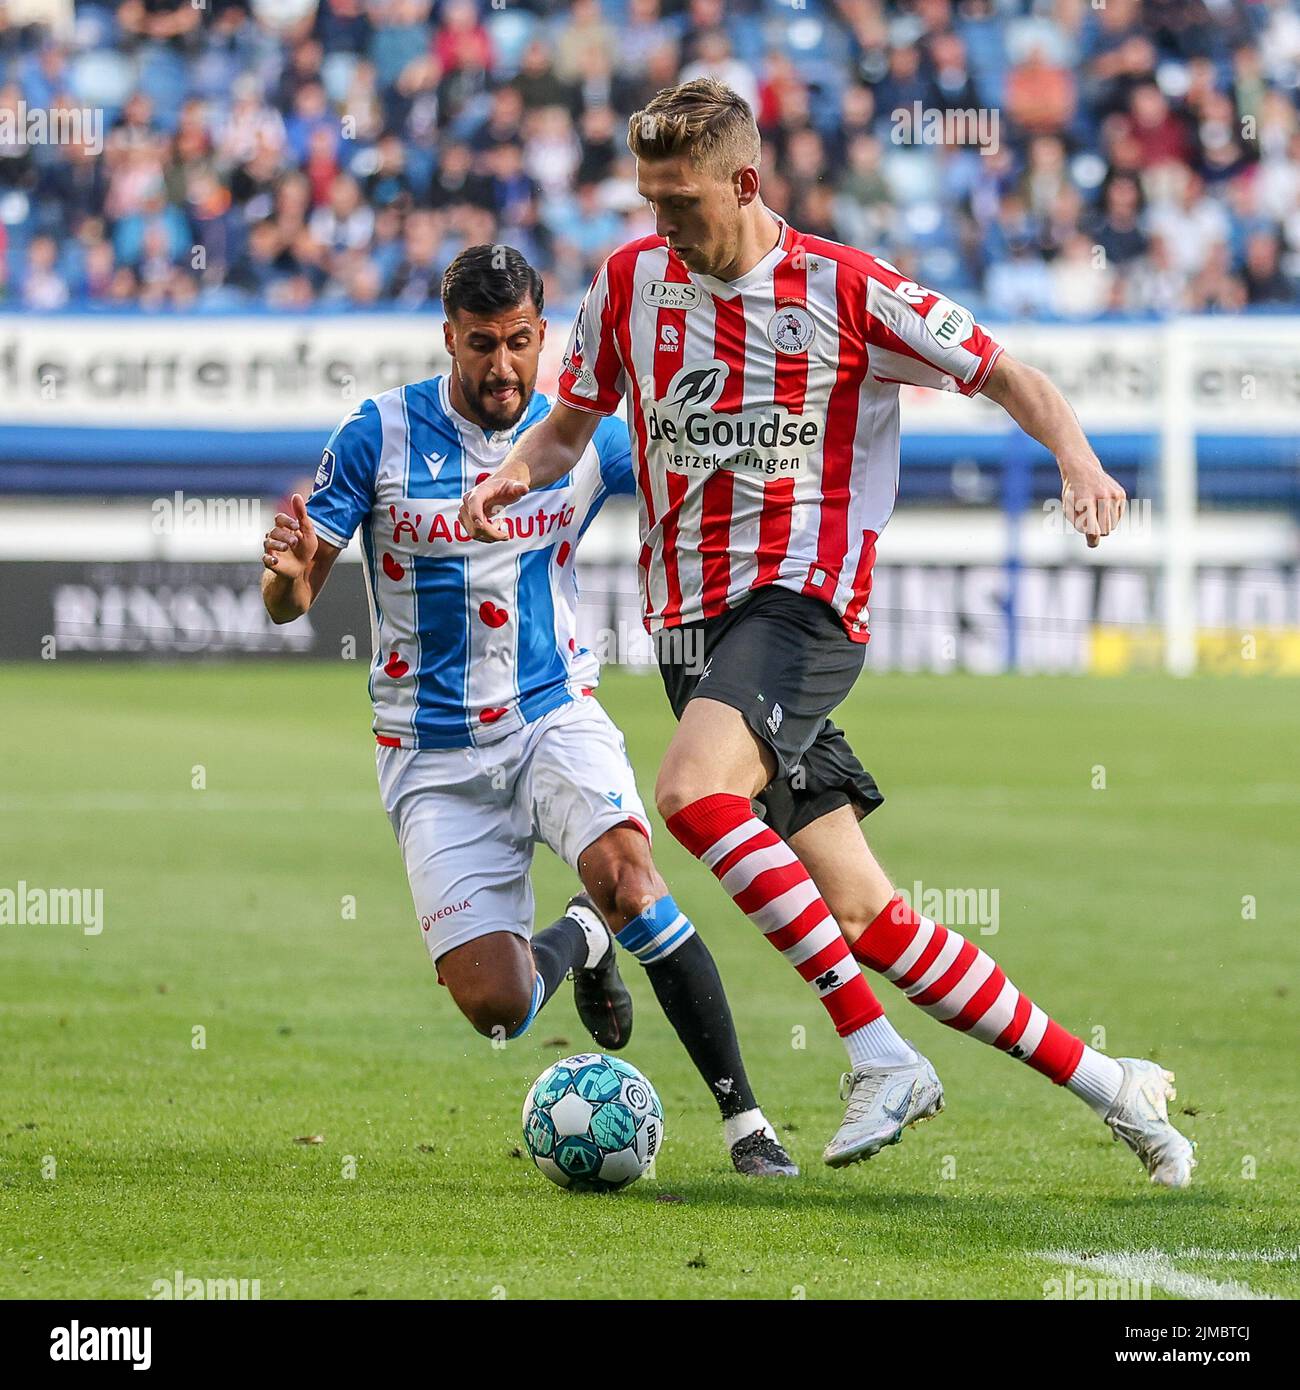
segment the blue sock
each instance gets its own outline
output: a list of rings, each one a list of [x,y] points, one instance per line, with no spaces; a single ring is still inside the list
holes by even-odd
[[[528,1029],[539,1010],[546,994],[546,986],[542,976],[539,972],[535,978],[531,1001],[527,1015],[517,1029],[508,1035],[509,1040],[513,1040],[523,1035]]]
[[[616,936],[617,942],[647,966],[667,957],[695,933],[692,923],[678,907],[670,895],[665,895],[644,912],[627,924]]]

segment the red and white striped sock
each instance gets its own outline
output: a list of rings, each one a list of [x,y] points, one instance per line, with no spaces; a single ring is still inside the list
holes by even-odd
[[[855,958],[894,982],[913,1003],[938,1020],[1021,1059],[1059,1085],[1068,1083],[1078,1067],[1086,1049],[1084,1043],[1059,1025],[1016,988],[990,956],[956,932],[914,912],[900,896],[895,896],[853,944]]]
[[[814,989],[846,1043],[852,1035],[883,1015],[883,1009],[854,960],[835,920],[802,864],[787,844],[754,815],[748,798],[730,794],[715,794],[697,800],[667,819],[668,830],[713,872],[736,903]]]

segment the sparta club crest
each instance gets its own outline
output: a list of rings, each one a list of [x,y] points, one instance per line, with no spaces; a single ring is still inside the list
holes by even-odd
[[[798,355],[806,352],[815,334],[814,322],[807,310],[797,305],[789,305],[778,308],[768,323],[767,330],[768,339],[777,351],[785,355]]]

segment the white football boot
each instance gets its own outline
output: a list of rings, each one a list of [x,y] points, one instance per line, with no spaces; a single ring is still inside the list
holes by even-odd
[[[918,1052],[915,1061],[903,1064],[862,1066],[842,1077],[840,1098],[848,1102],[843,1123],[824,1151],[824,1162],[836,1168],[872,1157],[885,1146],[898,1143],[907,1127],[936,1115],[944,1108],[943,1088],[930,1062]]]
[[[1116,1139],[1122,1139],[1137,1155],[1154,1183],[1171,1188],[1182,1188],[1188,1186],[1195,1165],[1194,1144],[1174,1127],[1168,1117],[1167,1103],[1175,1098],[1174,1075],[1151,1060],[1120,1058],[1119,1063],[1124,1073],[1124,1080],[1117,1098],[1104,1119]]]

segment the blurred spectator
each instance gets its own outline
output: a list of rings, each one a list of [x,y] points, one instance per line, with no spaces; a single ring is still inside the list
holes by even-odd
[[[313,33],[327,53],[359,54],[366,51],[371,37],[371,25],[365,0],[322,0],[317,10]]]
[[[68,287],[57,271],[58,246],[52,237],[43,235],[32,239],[27,251],[27,262],[22,291],[22,301],[25,308],[37,310],[52,310],[64,307],[69,297]]]
[[[428,305],[449,259],[473,240],[507,239],[536,261],[557,304],[573,303],[613,246],[653,229],[625,143],[628,116],[665,86],[706,72],[731,84],[751,103],[763,134],[763,198],[802,229],[869,249],[969,300],[978,312],[1065,317],[1295,306],[1300,265],[1300,0],[825,0],[574,0],[525,0],[505,24],[492,0],[206,0],[110,0],[74,27],[70,3],[0,29],[0,300],[29,310],[138,304],[161,311],[233,301],[290,309]],[[104,112],[106,136],[32,145],[18,135],[25,107],[73,112],[82,101]],[[908,131],[917,105],[926,113],[968,112],[1000,117],[983,147],[927,143]]]
[[[406,146],[398,133],[386,130],[371,151],[353,162],[353,167],[364,179],[365,200],[376,210],[390,208],[406,211],[414,204],[414,189],[409,175]]]
[[[1142,166],[1149,170],[1163,163],[1186,163],[1191,148],[1184,122],[1171,111],[1167,100],[1154,81],[1136,86],[1129,97],[1129,130],[1135,143]]]
[[[1084,68],[1088,105],[1098,119],[1128,109],[1130,93],[1134,86],[1149,79],[1156,67],[1157,53],[1150,36],[1143,26],[1139,0],[1109,0],[1096,11],[1096,24],[1090,29],[1085,47],[1087,55]]]
[[[355,178],[348,174],[338,174],[332,182],[327,203],[313,212],[308,223],[308,229],[315,241],[325,248],[327,263],[350,251],[363,251],[370,243],[374,226],[374,211],[363,201],[361,190]]]
[[[1203,179],[1189,168],[1183,167],[1179,169],[1173,196],[1153,207],[1149,220],[1152,230],[1162,235],[1169,247],[1175,264],[1187,275],[1194,276],[1202,270],[1218,247],[1226,247],[1229,229],[1228,217],[1222,205],[1205,193]]]
[[[1103,258],[1096,256],[1094,246],[1090,239],[1081,232],[1071,236],[1051,265],[1051,309],[1056,316],[1068,318],[1090,318],[1102,313],[1111,305],[1114,293],[1115,272]]]
[[[929,84],[922,71],[922,53],[915,43],[898,43],[889,50],[887,74],[874,87],[876,106],[886,120],[890,119],[895,111],[906,110],[910,112],[917,103],[924,106],[930,94]]]
[[[189,0],[124,0],[117,12],[117,23],[125,34],[140,41],[151,40],[178,44],[201,25],[203,12],[191,4]]]
[[[286,138],[291,155],[300,165],[307,160],[311,151],[317,149],[328,150],[331,157],[336,149],[340,131],[339,122],[332,112],[324,86],[319,80],[313,79],[298,86],[293,96],[291,113],[285,123]],[[318,138],[323,135],[327,138],[323,144]]]
[[[593,50],[601,54],[612,68],[615,64],[617,49],[616,30],[605,20],[599,0],[575,0],[568,8],[566,21],[558,27],[553,44],[555,72],[560,79],[571,83],[577,80],[583,69],[584,55]]]
[[[441,227],[437,216],[431,212],[417,211],[408,216],[405,227],[403,256],[390,284],[390,292],[396,302],[408,308],[417,308],[437,296],[444,264],[439,252]],[[446,256],[446,263],[450,263],[451,256]]]
[[[676,39],[678,28],[663,17],[661,0],[630,0],[626,20],[617,31],[615,67],[620,74],[634,73],[644,68],[651,53]]]
[[[1040,217],[1045,216],[1064,188],[1071,186],[1064,145],[1058,137],[1040,136],[1031,141],[1028,148],[1027,166],[1022,183],[1022,191],[1030,211]]]
[[[427,201],[435,210],[464,203],[480,207],[491,207],[493,202],[493,192],[490,179],[484,174],[475,172],[473,152],[466,143],[449,143],[445,149],[442,160],[432,179]]]
[[[1108,263],[1123,267],[1141,256],[1147,248],[1147,238],[1141,227],[1142,198],[1140,182],[1128,174],[1109,179],[1104,188],[1101,213],[1093,228],[1093,236],[1104,252]]]
[[[554,68],[553,49],[544,39],[535,38],[527,45],[521,60],[520,71],[512,81],[525,109],[531,111],[550,106],[559,106],[576,115],[576,93],[572,84],[559,77]]]
[[[1268,232],[1255,232],[1247,243],[1243,275],[1248,303],[1252,305],[1269,304],[1285,304],[1294,302],[1296,295],[1295,287],[1281,270],[1279,262],[1279,247],[1277,238]]]
[[[1184,308],[1186,277],[1175,265],[1165,238],[1158,233],[1150,238],[1146,255],[1134,262],[1128,277],[1126,307],[1137,313],[1149,312],[1163,315],[1177,312]]]
[[[1007,113],[1014,126],[1029,135],[1056,134],[1064,131],[1073,117],[1076,99],[1074,75],[1069,69],[1052,63],[1041,48],[1034,47],[1024,62],[1013,68],[1007,77],[1005,99]]]
[[[1209,246],[1203,263],[1192,280],[1184,307],[1195,313],[1225,312],[1238,313],[1247,303],[1246,289],[1241,279],[1233,274],[1228,249],[1224,242],[1218,241]]]
[[[229,284],[254,299],[266,299],[272,286],[287,279],[296,273],[297,267],[274,221],[269,218],[255,224],[249,232],[245,249],[229,271]]]
[[[757,107],[758,87],[751,69],[734,57],[729,38],[723,30],[715,29],[703,35],[698,46],[698,57],[685,66],[679,76],[679,81],[688,81],[703,77],[712,77],[724,83],[740,94],[753,107]]]
[[[473,0],[450,0],[442,7],[441,22],[436,31],[433,45],[434,51],[444,71],[452,72],[464,68],[486,71],[492,64],[492,45],[487,30],[483,27]]]

